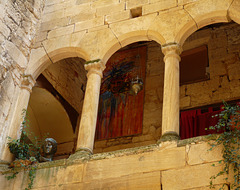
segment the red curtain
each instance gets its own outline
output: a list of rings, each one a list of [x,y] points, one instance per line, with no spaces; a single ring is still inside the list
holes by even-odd
[[[202,113],[200,109],[196,110],[192,110],[181,112],[180,123],[180,138],[183,139],[190,138],[198,136],[206,135],[214,133],[217,133],[217,131],[213,130],[207,130],[205,129],[209,129],[210,126],[213,126],[217,124],[219,118],[217,117],[212,117],[221,112],[221,110],[215,111],[214,112],[212,107],[208,107],[208,112]]]

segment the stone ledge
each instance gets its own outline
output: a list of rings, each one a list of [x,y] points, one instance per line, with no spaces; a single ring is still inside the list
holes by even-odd
[[[66,166],[78,164],[83,164],[90,161],[102,160],[107,159],[126,156],[140,154],[140,153],[153,152],[157,150],[161,150],[167,147],[165,146],[166,142],[162,142],[158,145],[159,144],[154,144],[146,146],[137,147],[125,149],[109,152],[93,154],[93,155],[78,157],[73,155],[68,159],[57,160],[50,162],[37,163],[37,169],[49,168],[61,166]],[[176,143],[178,148],[179,147],[185,146],[189,144],[196,144],[202,142],[206,142],[210,140],[213,140],[217,138],[217,135],[214,135],[210,136],[201,136],[182,140],[174,141],[167,141],[170,148],[172,143],[175,146]],[[8,169],[3,170],[8,173],[12,170]],[[3,161],[6,166],[7,162]],[[0,162],[0,167],[1,165],[1,160]],[[163,146],[160,145],[162,144]]]

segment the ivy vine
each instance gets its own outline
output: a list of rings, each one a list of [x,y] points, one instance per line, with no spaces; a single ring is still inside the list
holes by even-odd
[[[240,107],[237,105],[232,106],[224,102],[224,106],[222,107],[222,111],[218,114],[213,117],[219,117],[219,122],[214,126],[212,126],[208,129],[216,130],[223,133],[218,135],[214,141],[210,143],[211,147],[210,150],[217,146],[223,146],[222,153],[222,158],[224,158],[217,163],[223,164],[223,169],[215,175],[211,176],[210,181],[210,188],[214,188],[213,184],[213,180],[220,176],[224,176],[225,183],[221,186],[219,190],[223,190],[226,185],[230,189],[240,190],[240,169],[239,171],[240,163],[240,151],[239,153],[240,145]],[[231,170],[233,173],[233,180],[229,175]],[[215,166],[215,164],[212,165]]]
[[[28,117],[26,111],[27,110],[23,110],[22,117],[23,115],[23,121],[21,124],[21,134],[20,138],[16,139],[14,139],[10,137],[8,137],[8,142],[7,144],[10,151],[14,156],[15,160],[11,163],[9,167],[11,168],[12,175],[9,175],[5,177],[9,180],[10,180],[15,178],[21,169],[21,168],[28,172],[29,181],[28,186],[25,190],[29,190],[33,187],[33,183],[36,176],[36,171],[37,167],[36,163],[38,162],[41,155],[40,150],[42,146],[42,141],[27,129],[29,129],[29,124]],[[27,137],[32,136],[32,141]]]

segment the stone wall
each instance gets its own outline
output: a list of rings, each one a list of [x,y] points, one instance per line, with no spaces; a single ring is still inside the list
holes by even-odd
[[[203,45],[207,45],[208,49],[210,79],[202,82],[198,82],[181,86],[180,89],[181,93],[180,98],[180,108],[181,110],[204,106],[222,102],[223,100],[228,101],[240,99],[240,56],[240,40],[239,36],[240,26],[235,23],[231,23],[227,24],[220,24],[207,27],[196,32],[187,39],[183,47],[184,50],[192,49]],[[162,110],[164,75],[164,67],[163,56],[160,45],[155,42],[146,42],[147,47],[147,64],[144,105],[143,128],[143,134],[135,136],[99,141],[95,141],[95,152],[103,152],[151,144],[155,143],[161,137],[161,130]]]
[[[89,157],[76,158],[72,157],[57,161],[43,163],[39,164],[34,183],[33,189],[49,189],[53,190],[55,189],[68,190],[66,189],[79,190],[114,189],[118,190],[123,189],[138,190],[140,189],[145,190],[149,189],[154,190],[205,190],[209,189],[210,181],[210,177],[218,173],[222,166],[217,164],[221,158],[221,147],[217,147],[212,151],[208,151],[210,145],[203,139],[196,138],[177,142],[168,142],[160,144],[117,151],[109,153],[102,153],[93,155]],[[0,188],[7,190],[15,190],[24,189],[28,183],[27,176],[28,172],[20,172],[14,180],[8,182],[4,176],[0,175]],[[225,182],[222,176],[212,182],[218,188]],[[215,168],[211,164],[216,164]]]
[[[0,72],[0,159],[2,152],[9,131],[9,127],[13,116],[13,114],[20,89],[19,88],[21,85],[22,76],[27,66],[31,49],[36,32],[39,26],[39,21],[44,4],[44,0],[2,0],[0,4]],[[22,113],[16,113],[20,115]]]
[[[95,146],[94,153],[100,152],[104,152],[122,149],[126,148],[142,146],[156,143],[159,138],[160,138],[161,134],[162,109],[163,95],[163,84],[164,70],[163,55],[161,51],[161,46],[155,42],[144,42],[147,47],[146,75],[145,90],[144,104],[143,119],[143,131],[141,135],[138,135],[113,139],[97,141],[95,142]],[[131,48],[138,47],[139,45],[138,43],[130,45]],[[123,48],[127,49],[128,47]]]
[[[220,24],[211,26],[196,32],[189,37],[182,48],[189,49],[203,45],[207,45],[208,49],[209,66],[210,80],[205,81],[186,85],[182,85],[180,89],[181,93],[180,98],[180,105],[181,109],[185,109],[217,103],[221,103],[223,100],[226,101],[240,99],[240,87],[239,89],[240,81],[240,38],[239,34],[240,30],[240,26],[235,23],[231,23],[227,24]]]

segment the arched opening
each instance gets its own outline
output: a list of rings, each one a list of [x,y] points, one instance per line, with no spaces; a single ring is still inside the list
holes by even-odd
[[[220,112],[220,108],[223,100],[227,102],[237,102],[240,98],[240,93],[239,89],[240,81],[240,60],[239,56],[240,50],[240,37],[239,39],[240,25],[233,22],[228,23],[220,23],[209,25],[196,31],[188,37],[183,46],[182,61],[180,64],[180,71],[181,79],[185,78],[185,82],[182,82],[180,89],[180,107],[181,111],[180,128],[180,134],[182,139],[209,134],[212,131],[207,131],[204,129],[216,124],[217,120],[212,118],[212,116]],[[192,76],[186,82],[186,77],[183,75]],[[205,55],[206,58],[202,59]]]
[[[63,59],[47,67],[38,77],[32,91],[27,110],[30,131],[33,131],[35,135],[41,138],[48,137],[54,138],[57,141],[58,145],[57,151],[54,157],[54,160],[66,158],[75,151],[78,132],[78,128],[80,120],[86,83],[86,72],[84,68],[84,60],[77,57],[72,57],[70,58]],[[31,135],[28,139],[32,140]]]
[[[102,81],[99,105],[98,120],[94,148],[94,153],[106,152],[116,150],[153,144],[155,144],[161,135],[162,112],[163,90],[164,69],[163,56],[161,49],[161,45],[153,41],[141,41],[133,43],[122,48],[113,54],[108,60]],[[143,83],[143,87],[141,91],[135,95],[132,91],[131,86],[136,77],[142,79]]]

